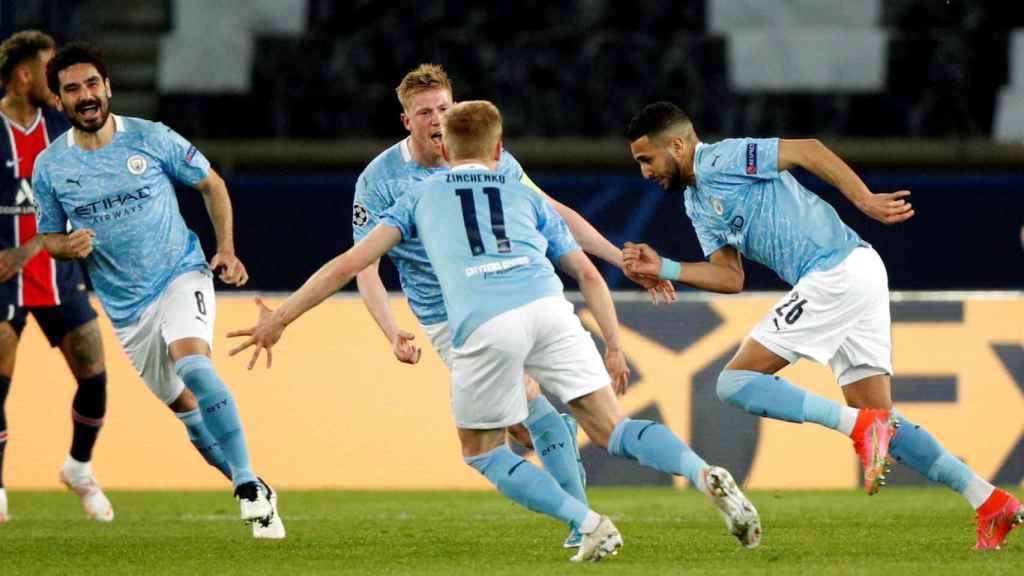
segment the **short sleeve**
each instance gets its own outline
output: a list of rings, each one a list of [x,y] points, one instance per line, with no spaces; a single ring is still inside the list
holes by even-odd
[[[698,221],[693,221],[693,226],[705,257],[709,257],[713,253],[717,251],[727,244],[727,239],[720,234],[713,231]]]
[[[67,217],[62,207],[57,199],[56,194],[50,183],[47,172],[46,165],[38,161],[33,171],[32,184],[33,193],[36,203],[36,209],[37,229],[39,234],[62,233],[67,232]]]
[[[380,218],[391,206],[389,195],[385,194],[385,184],[377,182],[370,183],[366,177],[361,175],[356,182],[352,211],[352,222],[353,240],[357,242],[367,235],[377,224]]]
[[[571,233],[565,220],[558,214],[550,203],[540,198],[535,198],[535,205],[538,211],[538,231],[548,240],[547,257],[553,261],[557,262],[559,258],[568,253],[582,250]]]
[[[382,213],[379,217],[374,219],[374,226],[378,224],[397,228],[400,232],[404,241],[415,237],[415,210],[420,194],[414,189],[405,194],[393,205]],[[367,234],[373,227],[369,227],[357,240],[357,241]]]
[[[192,143],[164,124],[160,123],[157,127],[157,140],[161,150],[161,162],[165,172],[179,182],[193,187],[209,175],[210,165],[208,160]]]
[[[702,183],[717,185],[730,185],[752,180],[770,179],[778,176],[778,138],[759,139],[749,138],[724,140],[703,150],[698,163],[698,180]]]

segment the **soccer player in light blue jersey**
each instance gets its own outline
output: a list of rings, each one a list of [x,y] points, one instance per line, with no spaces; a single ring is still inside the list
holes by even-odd
[[[623,539],[611,521],[562,488],[552,475],[514,454],[505,443],[505,428],[528,419],[529,410],[520,384],[526,371],[545,389],[567,403],[592,441],[612,453],[667,473],[685,476],[718,506],[731,532],[747,547],[758,546],[761,534],[758,514],[724,468],[709,466],[663,424],[624,417],[614,392],[624,393],[630,375],[621,345],[614,305],[604,280],[571,235],[566,224],[549,203],[513,177],[496,170],[502,154],[500,112],[488,101],[470,101],[454,105],[443,119],[443,152],[452,168],[417,184],[383,215],[375,229],[351,249],[326,264],[274,312],[258,301],[260,313],[256,327],[230,332],[231,337],[249,337],[230,354],[254,347],[250,369],[265,348],[269,368],[271,347],[279,340],[286,326],[349,282],[360,271],[407,238],[419,237],[441,285],[451,332],[451,401],[465,462],[479,471],[507,497],[532,510],[560,519],[584,535],[574,561],[595,561],[618,550]],[[605,363],[565,297],[551,261],[577,280],[606,342]]]
[[[375,227],[383,214],[405,195],[414,184],[449,169],[440,151],[442,115],[452,106],[452,84],[444,70],[436,64],[422,64],[404,76],[396,91],[404,112],[401,118],[410,135],[377,156],[358,177],[354,196],[352,225],[354,241],[359,242]],[[567,491],[585,502],[585,476],[576,445],[576,425],[571,416],[559,414],[541,393],[537,383],[527,377],[524,382],[530,414],[524,425],[511,426],[508,431],[521,443],[534,446],[545,467]],[[398,270],[402,289],[414,314],[442,361],[450,368],[451,332],[439,282],[419,238],[410,237],[387,253]],[[421,350],[412,344],[413,334],[399,328],[390,307],[388,294],[379,277],[379,260],[358,274],[357,283],[364,303],[390,343],[397,360],[413,364],[419,361]],[[549,198],[530,180],[511,153],[504,151],[496,169],[513,181],[520,181],[549,201],[568,223],[570,229],[585,251],[622,268],[621,250],[608,241],[575,211]],[[675,298],[671,283],[638,279],[650,292],[656,304],[659,292],[666,302]],[[571,533],[563,546],[575,547],[581,540],[579,533]]]
[[[276,512],[276,495],[252,470],[242,427],[233,395],[216,373],[210,359],[216,305],[211,272],[219,270],[222,282],[243,286],[248,275],[234,251],[231,204],[225,183],[196,148],[165,125],[109,113],[111,89],[102,55],[88,44],[70,44],[59,51],[48,64],[48,84],[73,127],[38,156],[33,177],[39,228],[46,249],[54,258],[83,260],[98,295],[130,360],[153,393],[183,421],[197,450],[233,482],[243,521],[251,523],[255,537],[284,538],[284,528]],[[217,254],[207,263],[197,237],[182,220],[174,190],[174,181],[183,183],[202,193],[217,235]]]
[[[915,215],[906,191],[874,195],[848,165],[817,140],[732,139],[710,144],[699,142],[691,121],[675,104],[660,102],[646,106],[633,119],[627,131],[632,155],[646,179],[655,180],[667,192],[683,190],[684,205],[708,262],[680,263],[664,258],[647,245],[627,245],[624,256],[633,272],[680,282],[714,292],[735,293],[742,291],[744,279],[741,255],[769,267],[794,288],[760,321],[718,378],[717,393],[722,400],[755,415],[795,422],[814,422],[851,436],[864,468],[864,487],[870,495],[879,489],[892,458],[963,495],[977,513],[977,549],[998,547],[1012,528],[1024,521],[1024,510],[1017,498],[987,482],[942,446],[923,428],[894,411],[890,392],[892,368],[888,281],[884,264],[876,252],[840,219],[832,207],[802,186],[787,170],[801,166],[840,190],[861,211],[886,225],[903,222]],[[843,391],[845,406],[796,387],[775,373],[802,357],[829,365]]]

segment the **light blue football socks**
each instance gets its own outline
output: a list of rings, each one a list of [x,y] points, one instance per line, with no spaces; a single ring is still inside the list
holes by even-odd
[[[899,428],[890,445],[890,453],[896,460],[935,482],[941,483],[963,495],[974,508],[978,508],[991,495],[994,487],[975,473],[964,463],[939,444],[935,438],[924,428],[913,423],[897,413]]]
[[[199,408],[188,412],[176,413],[177,418],[182,421],[186,428],[191,442],[197,450],[208,463],[216,468],[231,481],[231,474],[230,468],[216,440],[205,426]]]
[[[544,467],[555,479],[563,490],[584,504],[588,502],[580,472],[580,465],[576,448],[576,439],[572,436],[565,420],[544,396],[539,396],[528,402],[529,413],[524,425],[529,432],[535,451]]]
[[[797,423],[814,422],[848,435],[852,432],[858,411],[799,388],[778,376],[743,370],[725,370],[719,376],[716,391],[721,400],[753,414]],[[928,431],[897,414],[900,426],[890,446],[890,455],[900,462],[931,480],[946,485],[964,496],[975,509],[995,490],[993,486],[975,473],[965,464],[942,447]]]
[[[609,440],[608,453],[636,461],[643,465],[669,474],[686,476],[694,487],[703,490],[703,471],[709,465],[664,425],[648,420],[633,420],[625,418],[614,428]]]
[[[175,362],[175,370],[184,383],[196,396],[203,421],[207,429],[218,445],[230,469],[230,476],[235,487],[257,480],[252,471],[244,434],[233,395],[216,373],[209,358],[202,355],[189,355]]]
[[[485,453],[465,458],[465,462],[483,474],[502,494],[526,508],[561,520],[574,528],[580,528],[597,516],[586,505],[563,490],[552,476],[511,451],[505,444]]]
[[[779,376],[743,370],[724,370],[719,375],[716,390],[718,396],[722,401],[742,409],[751,414],[798,423],[813,422],[849,435],[856,420],[857,410],[819,396],[795,386]]]

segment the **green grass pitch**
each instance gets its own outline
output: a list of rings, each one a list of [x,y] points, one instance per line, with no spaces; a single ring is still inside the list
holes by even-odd
[[[1019,573],[1024,565],[1024,529],[1013,532],[1001,551],[975,552],[973,513],[961,498],[941,488],[890,488],[873,497],[850,491],[754,491],[749,494],[760,510],[765,533],[761,548],[745,551],[726,531],[711,504],[693,490],[598,488],[591,490],[591,506],[612,516],[623,534],[626,543],[619,555],[594,565],[569,564],[570,552],[559,547],[567,531],[557,522],[519,508],[494,492],[350,492],[310,491],[281,493],[280,509],[289,533],[285,541],[256,541],[237,519],[238,510],[228,492],[110,492],[117,519],[106,526],[84,520],[74,494],[9,491],[12,521],[0,527],[0,574],[103,574],[407,574],[496,576],[500,575],[593,574],[639,575],[666,574],[942,574],[971,575]]]

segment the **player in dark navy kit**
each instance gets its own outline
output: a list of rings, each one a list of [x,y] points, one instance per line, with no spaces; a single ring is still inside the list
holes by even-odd
[[[60,472],[61,481],[80,496],[87,517],[99,521],[113,520],[113,510],[91,471],[92,451],[105,414],[106,398],[106,376],[103,349],[95,312],[89,302],[83,274],[79,263],[71,260],[55,260],[43,250],[42,237],[36,234],[35,201],[30,181],[36,156],[70,127],[66,118],[52,107],[55,98],[47,86],[45,71],[47,62],[54,55],[55,43],[51,37],[39,31],[21,31],[0,44],[0,76],[5,92],[0,102],[0,118],[4,131],[0,143],[5,163],[0,179],[0,524],[8,520],[7,498],[3,486],[3,458],[7,440],[7,430],[4,405],[11,382],[19,339],[29,314],[33,315],[52,346],[59,347],[79,385],[72,403],[73,437],[70,452]]]

